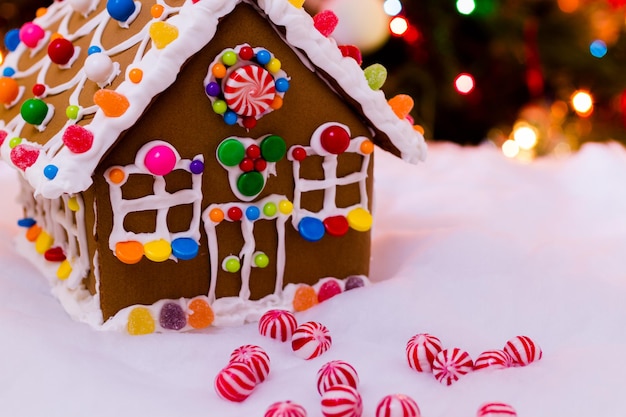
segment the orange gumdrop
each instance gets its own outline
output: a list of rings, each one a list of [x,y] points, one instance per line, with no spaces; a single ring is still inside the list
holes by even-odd
[[[0,80],[0,103],[8,105],[14,102],[17,98],[19,94],[19,86],[17,82],[12,78],[6,77],[2,77]]]
[[[128,99],[123,95],[114,91],[103,89],[99,89],[94,95],[93,99],[95,104],[99,106],[107,117],[120,117],[127,111],[130,106]]]
[[[313,287],[306,285],[301,285],[296,291],[294,295],[293,306],[294,310],[298,312],[306,310],[318,304],[319,303],[317,295]]]
[[[118,259],[122,262],[126,264],[135,264],[139,262],[142,258],[144,254],[144,249],[143,245],[139,242],[135,241],[128,241],[126,242],[118,242],[115,247],[115,254]]]
[[[188,308],[191,312],[188,317],[188,324],[192,327],[196,329],[201,329],[205,328],[209,326],[213,323],[214,319],[214,313],[209,304],[204,300],[200,298],[196,298],[189,303]]]
[[[425,134],[425,132],[424,128],[420,125],[414,125],[413,128],[414,130],[423,135]]]
[[[33,225],[27,230],[26,235],[26,239],[31,242],[35,242],[42,231],[41,227],[37,225]]]
[[[409,95],[399,94],[388,101],[388,103],[392,109],[395,114],[401,119],[405,119],[413,108],[414,106],[414,101]]]

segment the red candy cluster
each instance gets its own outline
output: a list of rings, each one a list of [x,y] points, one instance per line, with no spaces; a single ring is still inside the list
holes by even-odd
[[[262,157],[261,152],[261,148],[255,144],[251,144],[246,150],[246,155],[242,161],[240,162],[239,167],[243,172],[248,172],[252,171],[263,172],[267,167],[267,161]]]

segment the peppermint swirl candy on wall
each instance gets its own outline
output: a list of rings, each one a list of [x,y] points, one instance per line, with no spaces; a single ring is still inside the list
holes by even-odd
[[[214,381],[214,387],[217,394],[223,399],[235,402],[240,402],[245,400],[252,392],[256,386],[256,377],[254,372],[247,363],[237,362],[233,362],[219,372]]]
[[[274,99],[276,92],[274,78],[268,71],[261,67],[256,65],[244,65],[230,73],[230,75],[225,79],[223,88],[225,100],[231,110],[239,115],[255,117],[263,114],[269,109]]]
[[[359,379],[358,374],[352,365],[344,361],[338,360],[334,360],[323,365],[319,370],[317,374],[317,388],[319,393],[323,395],[327,390],[336,385],[347,385],[358,389]]]
[[[511,357],[515,366],[525,366],[542,358],[542,351],[538,344],[536,344],[529,336],[518,336],[509,340],[504,347],[504,351],[508,353]]]
[[[254,345],[243,345],[234,350],[231,354],[230,359],[230,363],[246,363],[254,372],[257,384],[263,382],[266,378],[270,371],[270,359],[268,354],[261,347]]]
[[[259,321],[259,333],[264,336],[284,342],[291,339],[295,330],[297,327],[297,322],[294,315],[290,312],[286,310],[280,310],[276,309],[267,311],[261,318]]]
[[[410,397],[403,394],[386,395],[378,404],[376,410],[375,417],[420,417],[421,413],[417,403]]]
[[[443,349],[440,339],[427,333],[420,334],[417,334],[408,340],[406,347],[406,353],[409,366],[419,372],[430,372],[432,369],[432,364],[437,354]]]
[[[474,370],[478,370],[487,368],[502,369],[507,368],[513,366],[513,361],[511,357],[508,353],[503,350],[491,350],[483,352],[479,355],[475,361],[474,366]]]
[[[336,385],[329,388],[323,395],[321,401],[321,412],[326,417],[361,417],[363,409],[361,396],[355,388],[345,385]]]
[[[450,385],[459,380],[459,378],[473,370],[473,362],[468,353],[458,348],[444,349],[435,357],[432,366],[434,376],[442,384]]]
[[[517,413],[513,407],[507,404],[499,402],[493,402],[491,403],[487,403],[482,405],[477,412],[476,417],[517,417]]]
[[[264,417],[307,417],[306,410],[300,405],[294,403],[290,401],[284,401],[280,402],[277,402],[269,406],[265,413]]]
[[[323,324],[316,322],[306,322],[296,329],[292,338],[292,348],[295,354],[300,357],[307,360],[317,357],[326,352],[332,346],[332,341],[329,330]]]

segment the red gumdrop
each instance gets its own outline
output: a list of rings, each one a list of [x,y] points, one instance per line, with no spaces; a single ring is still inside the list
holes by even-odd
[[[338,294],[342,292],[341,288],[337,281],[333,279],[330,279],[322,284],[319,289],[318,294],[318,300],[320,303],[333,297]]]
[[[13,164],[20,169],[24,170],[28,168],[34,164],[39,156],[40,150],[34,146],[24,145],[19,145],[12,149],[10,154],[10,158]]]
[[[77,125],[72,125],[67,128],[64,133],[62,139],[66,147],[72,152],[78,154],[86,152],[92,148],[94,138],[93,133],[81,126]]]
[[[70,61],[74,54],[75,50],[73,44],[69,40],[62,38],[58,38],[49,43],[48,49],[48,54],[51,60],[55,63],[59,65],[66,65]]]
[[[313,19],[315,28],[324,36],[326,37],[330,36],[335,29],[339,22],[337,15],[331,10],[325,10],[315,15]]]
[[[353,45],[342,45],[338,47],[344,57],[350,57],[354,59],[360,66],[363,63],[362,54],[359,48]]]
[[[8,133],[6,131],[0,130],[0,146],[2,146],[2,145],[6,139],[8,135]]]
[[[329,152],[333,154],[340,154],[346,151],[350,144],[350,135],[344,128],[334,125],[327,128],[322,132],[321,137],[321,143],[324,149]]]

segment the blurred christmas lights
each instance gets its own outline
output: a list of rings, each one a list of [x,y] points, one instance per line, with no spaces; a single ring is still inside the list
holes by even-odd
[[[574,110],[578,115],[582,117],[586,117],[592,114],[593,110],[593,99],[590,93],[586,91],[582,90],[578,90],[574,92],[571,98],[571,103]]]
[[[392,35],[400,37],[406,33],[409,28],[409,24],[406,18],[400,16],[396,16],[391,20],[389,25]]]
[[[386,0],[383,6],[385,13],[390,16],[397,16],[402,10],[402,5],[400,1],[398,0]]]
[[[605,42],[601,40],[594,40],[590,45],[590,51],[591,55],[597,58],[601,58],[605,56],[608,50],[607,46]]]
[[[473,0],[457,0],[456,5],[457,11],[461,14],[466,15],[470,15],[475,10],[476,6],[475,1]]]
[[[457,92],[464,95],[471,93],[475,87],[475,83],[474,79],[471,75],[466,73],[462,73],[457,76],[454,82]]]

